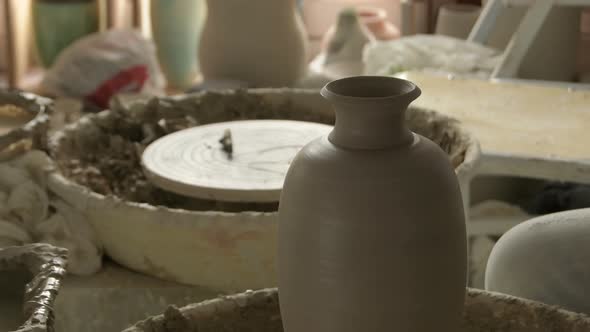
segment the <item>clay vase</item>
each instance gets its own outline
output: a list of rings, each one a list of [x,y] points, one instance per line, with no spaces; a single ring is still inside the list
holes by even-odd
[[[336,25],[326,36],[324,48],[324,72],[328,72],[335,71],[339,72],[344,76],[352,76],[362,74],[364,70],[363,53],[365,44],[374,41],[374,38],[366,26],[359,21],[359,17],[355,9],[351,8],[347,8],[340,12]]]
[[[77,40],[87,35],[99,31],[99,13],[98,2],[95,0],[34,0],[32,8],[32,15],[37,51],[41,64],[46,68],[51,66],[61,51]]]
[[[236,80],[245,82],[254,87],[278,87],[293,86],[306,72],[307,42],[303,24],[296,8],[296,0],[259,0],[255,1],[233,0],[207,0],[208,14],[202,35],[199,51],[199,59],[202,74],[205,80]]]
[[[590,292],[590,215],[590,208],[555,213],[533,218],[514,227],[504,234],[496,244],[491,253],[486,267],[485,286],[486,290],[498,292],[557,306],[572,311],[590,314],[590,302],[587,297]]]
[[[376,332],[409,331],[415,332],[458,331],[464,301],[466,278],[466,237],[462,201],[458,182],[448,157],[436,144],[426,138],[411,132],[405,122],[406,107],[422,93],[412,82],[390,77],[358,76],[332,81],[322,89],[321,94],[332,103],[336,112],[336,124],[329,136],[320,138],[305,146],[295,157],[286,176],[279,206],[278,261],[280,305],[285,332]]]
[[[342,20],[342,14],[351,11],[355,11],[359,21],[376,40],[385,41],[396,39],[400,37],[400,32],[394,24],[388,21],[387,12],[383,9],[375,7],[359,7],[354,9],[347,8],[340,12],[337,22],[326,33],[322,41],[322,46],[324,50],[327,48],[330,42],[334,37],[334,35]]]
[[[170,86],[181,89],[185,89],[192,86],[198,74],[198,67],[197,50],[204,16],[205,4],[203,0],[151,0],[151,9],[152,34],[157,47],[158,60]]]

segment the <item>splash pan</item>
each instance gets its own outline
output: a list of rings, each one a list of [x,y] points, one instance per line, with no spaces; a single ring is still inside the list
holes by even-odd
[[[192,331],[207,332],[253,331],[262,332],[282,332],[277,289],[263,289],[255,292],[251,291],[194,304],[181,308],[169,307],[164,314],[152,317],[138,323],[123,332],[162,332],[167,331],[188,332]],[[496,293],[473,289],[468,289],[462,324],[459,332],[579,332],[590,331],[590,317],[531,301]]]

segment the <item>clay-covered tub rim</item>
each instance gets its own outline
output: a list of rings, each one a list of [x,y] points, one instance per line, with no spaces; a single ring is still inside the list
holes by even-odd
[[[48,177],[48,184],[53,191],[66,198],[72,195],[82,195],[89,198],[103,201],[108,199],[117,205],[124,205],[132,208],[136,208],[154,212],[163,211],[180,213],[198,216],[217,216],[221,215],[225,216],[242,215],[247,215],[255,217],[260,216],[270,216],[276,214],[276,212],[246,211],[234,212],[230,212],[215,210],[209,210],[205,211],[197,210],[192,210],[170,207],[163,205],[154,205],[147,203],[137,202],[126,200],[116,195],[104,195],[96,192],[67,178],[57,170],[53,169]],[[71,190],[63,190],[68,187]],[[171,219],[170,223],[176,222]]]
[[[37,128],[46,124],[49,120],[49,115],[53,100],[30,93],[17,90],[4,90],[0,89],[0,106],[9,105],[13,105],[20,108],[31,115],[31,119],[21,126],[10,131],[4,134],[0,135],[0,151],[6,148],[24,138],[38,138],[32,137],[36,132]]]
[[[171,212],[179,212],[196,216],[204,216],[223,215],[227,216],[240,215],[246,215],[255,217],[277,215],[276,211],[269,212],[251,211],[229,212],[214,210],[205,211],[176,208],[160,205],[130,201],[115,195],[104,195],[96,192],[66,177],[56,168],[48,176],[49,185],[59,193],[67,196],[74,195],[83,195],[89,198],[103,201],[109,200],[118,205],[124,205],[136,209],[143,209],[155,212],[163,210]],[[479,164],[481,153],[480,145],[471,133],[460,125],[460,122],[436,111],[421,108],[411,107],[408,112],[423,112],[432,114],[434,118],[441,120],[448,120],[449,125],[460,134],[466,148],[463,155],[463,161],[455,168],[455,172],[460,180],[472,177]],[[247,89],[248,93],[263,96],[269,95],[273,97],[282,96],[289,98],[306,97],[320,97],[320,91],[316,89],[265,88]],[[50,137],[50,146],[54,147],[67,130],[73,130],[83,121],[89,121],[90,117],[107,118],[111,113],[110,109],[94,114],[86,115],[78,121],[67,126]],[[164,100],[177,101],[190,98],[198,98],[208,93],[207,90],[195,93],[165,97]],[[135,105],[144,103],[148,100],[140,100],[131,103],[127,108],[133,107]],[[234,94],[233,90],[229,90],[217,93]],[[64,192],[64,188],[70,189]]]
[[[138,322],[122,332],[163,331],[172,324],[180,331],[192,331],[196,326],[207,327],[201,331],[234,331],[241,327],[252,329],[256,328],[255,324],[260,323],[261,330],[281,332],[280,312],[278,304],[278,288],[268,288],[255,291],[250,290],[237,294],[221,297],[187,305],[181,308],[171,306],[162,314],[153,316]],[[460,332],[490,332],[494,331],[511,332],[519,332],[526,331],[530,328],[537,332],[581,332],[590,330],[590,317],[584,314],[571,312],[561,308],[513,296],[476,289],[467,288],[462,322]]]

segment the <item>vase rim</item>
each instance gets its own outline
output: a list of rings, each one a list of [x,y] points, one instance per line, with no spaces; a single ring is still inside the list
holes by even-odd
[[[417,85],[410,81],[398,78],[386,76],[353,76],[332,81],[326,84],[321,90],[320,94],[328,100],[337,102],[354,103],[392,103],[405,102],[409,103],[419,97],[421,93],[420,89]]]

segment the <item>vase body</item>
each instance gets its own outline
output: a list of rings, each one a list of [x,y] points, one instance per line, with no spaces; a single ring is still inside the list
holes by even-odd
[[[37,0],[33,2],[33,22],[37,52],[41,65],[47,68],[51,66],[61,51],[80,38],[99,30],[99,24],[98,1],[65,1],[61,2]]]
[[[199,51],[199,60],[202,74],[205,80],[231,79],[245,82],[254,87],[281,87],[294,85],[306,72],[307,42],[302,21],[296,8],[296,0],[260,0],[254,1],[232,0],[207,0],[207,17],[202,36]]]
[[[402,331],[425,332],[458,330],[464,300],[466,277],[466,245],[463,207],[458,182],[447,155],[433,142],[409,131],[405,121],[405,109],[420,93],[420,89],[408,81],[387,77],[359,76],[334,81],[325,86],[321,93],[333,103],[336,113],[336,124],[329,136],[318,139],[304,147],[293,160],[285,180],[279,208],[279,240],[278,261],[280,304],[285,332],[353,332],[364,331],[379,332]]]
[[[170,86],[182,89],[189,88],[194,82],[199,72],[197,51],[204,18],[205,5],[204,0],[151,0],[151,9],[152,33],[157,48],[158,60]]]

